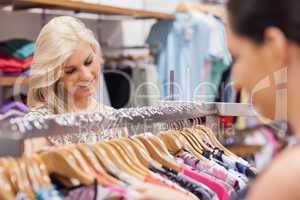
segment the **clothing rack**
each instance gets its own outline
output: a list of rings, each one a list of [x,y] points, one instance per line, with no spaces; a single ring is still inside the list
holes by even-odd
[[[24,139],[39,137],[43,137],[68,134],[76,133],[80,133],[84,131],[96,131],[142,124],[165,123],[169,123],[177,121],[202,117],[207,117],[207,123],[216,123],[217,119],[216,116],[253,116],[254,114],[252,106],[247,104],[229,103],[193,103],[171,102],[163,102],[156,106],[134,108],[120,109],[110,113],[101,113],[97,112],[93,113],[69,114],[55,115],[43,118],[29,119],[18,118],[12,120],[8,123],[0,126],[0,156],[20,156],[24,151]],[[209,128],[210,124],[206,124]]]

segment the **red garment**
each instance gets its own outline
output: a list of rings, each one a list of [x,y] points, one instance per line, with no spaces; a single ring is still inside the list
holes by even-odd
[[[33,57],[34,56],[30,56],[24,59],[20,59],[9,55],[5,53],[0,51],[0,69],[1,71],[12,72],[20,72],[27,68],[31,65]]]

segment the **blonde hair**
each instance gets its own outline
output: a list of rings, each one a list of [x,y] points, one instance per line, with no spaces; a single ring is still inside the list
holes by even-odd
[[[69,16],[63,16],[54,18],[43,27],[36,41],[36,47],[31,68],[31,75],[29,81],[28,104],[32,109],[41,105],[47,104],[53,108],[54,113],[61,113],[65,112],[63,97],[59,91],[59,80],[63,74],[62,68],[67,59],[70,57],[77,47],[80,42],[85,42],[91,45],[96,54],[100,57],[100,46],[92,31],[85,26],[80,20]]]

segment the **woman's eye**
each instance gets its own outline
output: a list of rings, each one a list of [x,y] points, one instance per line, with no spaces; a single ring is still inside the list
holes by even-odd
[[[71,70],[66,70],[65,73],[68,74],[72,74],[77,70],[75,69],[69,69]]]
[[[83,64],[86,66],[90,66],[92,64],[93,60],[91,59],[89,60],[88,60]]]

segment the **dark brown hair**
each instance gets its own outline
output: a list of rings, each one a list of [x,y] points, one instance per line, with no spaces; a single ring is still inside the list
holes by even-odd
[[[235,32],[241,35],[246,36],[259,43],[262,43],[264,40],[264,34],[265,30],[269,27],[276,27],[280,29],[290,41],[297,42],[300,46],[300,0],[229,0],[227,6],[229,13],[229,18],[232,26]]]

